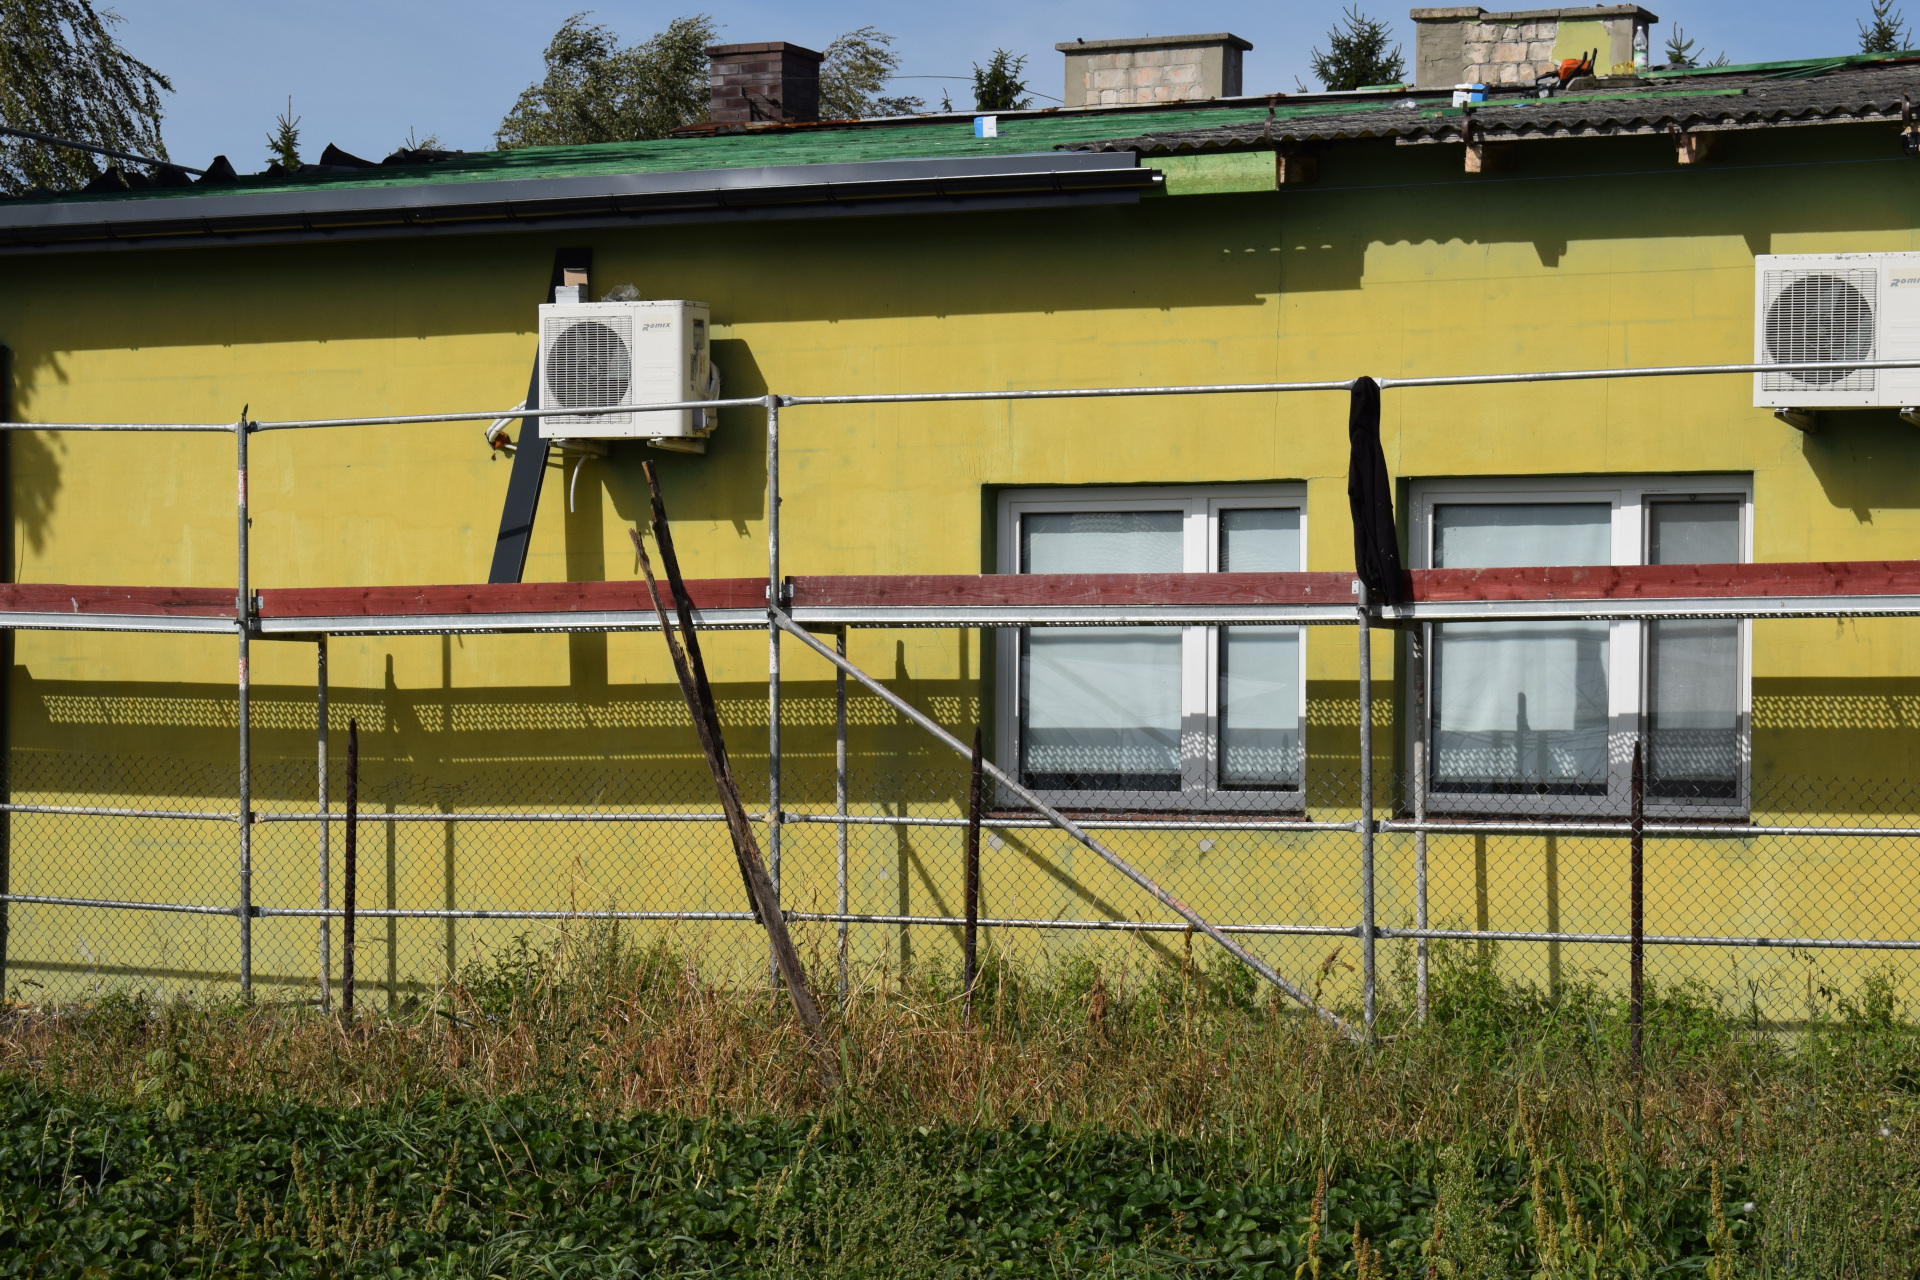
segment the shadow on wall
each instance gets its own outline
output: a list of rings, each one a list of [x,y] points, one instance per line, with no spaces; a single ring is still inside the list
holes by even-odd
[[[765,410],[755,407],[721,410],[720,423],[704,455],[690,455],[657,449],[638,441],[615,444],[611,456],[599,465],[605,489],[617,516],[630,526],[644,526],[651,518],[650,498],[641,464],[653,461],[670,518],[677,524],[683,520],[727,522],[741,538],[748,535],[748,522],[765,516]],[[765,396],[767,382],[747,342],[724,338],[713,343],[712,357],[721,374],[723,398]],[[688,577],[710,576],[697,571],[695,559],[704,540],[690,538],[675,541]],[[628,573],[640,577],[639,559],[629,554]],[[569,566],[569,580],[581,580]]]
[[[29,550],[37,556],[46,550],[51,522],[63,483],[63,469],[60,460],[67,450],[62,436],[49,433],[10,432],[8,442],[12,513],[19,535],[15,550],[16,561],[7,577],[11,582],[20,579],[20,558]]]
[[[1818,433],[1802,436],[1802,453],[1831,505],[1850,510],[1859,522],[1871,524],[1875,510],[1902,510],[1920,508],[1920,488],[1912,480],[1920,470],[1920,430],[1901,422],[1895,409],[1837,411],[1822,414]]]

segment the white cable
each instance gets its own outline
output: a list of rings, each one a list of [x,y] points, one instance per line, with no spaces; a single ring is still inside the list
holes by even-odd
[[[524,399],[504,416],[494,419],[484,430],[484,436],[491,449],[513,452],[517,446],[512,442],[503,440],[504,432],[511,421],[513,413],[527,408]]]

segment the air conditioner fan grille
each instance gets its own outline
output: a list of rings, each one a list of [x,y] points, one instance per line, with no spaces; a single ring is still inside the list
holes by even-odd
[[[1768,271],[1763,338],[1768,361],[1780,363],[1875,359],[1877,272],[1873,267],[1861,269]],[[1814,390],[1825,392],[1874,390],[1874,370],[1836,370],[1762,374],[1764,391],[1775,392]]]
[[[594,318],[556,318],[548,321],[548,340],[542,378],[548,405],[555,408],[600,407],[628,403],[633,384],[632,321],[623,315]],[[610,414],[547,419],[550,425],[624,425],[631,421],[630,415]]]

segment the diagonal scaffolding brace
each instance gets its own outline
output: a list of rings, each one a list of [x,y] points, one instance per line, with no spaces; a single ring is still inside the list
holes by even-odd
[[[1362,1042],[1365,1034],[1335,1013],[1319,1005],[1306,993],[1151,879],[1006,773],[990,760],[980,759],[980,768],[1027,805],[1249,967],[1252,971],[1352,1039]],[[784,611],[770,610],[777,625],[880,697],[884,702],[964,758],[974,759],[974,749],[794,622]]]

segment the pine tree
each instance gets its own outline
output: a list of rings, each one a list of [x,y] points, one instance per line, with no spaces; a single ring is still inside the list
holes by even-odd
[[[1685,37],[1683,29],[1676,24],[1666,41],[1666,65],[1671,68],[1690,68],[1697,65],[1697,57],[1694,40]]]
[[[826,47],[820,71],[820,112],[823,119],[853,119],[913,114],[924,109],[924,99],[910,96],[886,96],[880,92],[896,73],[901,57],[892,50],[893,37],[869,25],[840,35]]]
[[[274,130],[267,135],[269,164],[277,164],[289,171],[298,171],[303,163],[299,154],[299,117],[292,115],[290,95],[285,112],[276,117]]]
[[[1391,29],[1388,23],[1363,15],[1355,4],[1344,11],[1344,23],[1328,31],[1329,50],[1323,54],[1317,46],[1310,52],[1310,67],[1328,91],[1345,91],[1367,86],[1402,82],[1406,76],[1400,45],[1387,50]]]
[[[1865,53],[1891,53],[1905,50],[1911,46],[1911,35],[1904,22],[1903,13],[1893,9],[1893,0],[1869,0],[1871,24],[1858,23],[1861,51]]]
[[[711,16],[702,14],[674,19],[665,30],[638,44],[622,47],[612,29],[585,23],[586,13],[568,17],[545,50],[546,73],[542,81],[523,91],[496,131],[495,140],[501,149],[641,140],[663,137],[683,124],[707,118],[710,91],[706,48],[718,34]]]
[[[1026,57],[1013,55],[1007,50],[996,48],[984,69],[977,64],[973,65],[972,74],[977,111],[1023,110],[1031,107],[1031,102],[1023,96],[1028,90],[1021,77]]]
[[[109,10],[95,10],[89,0],[0,0],[0,124],[168,160],[161,134],[161,91],[172,92],[168,78],[119,47],[111,33],[121,19]],[[98,175],[101,161],[85,152],[9,137],[0,137],[0,193],[14,196],[35,188],[68,189],[81,187]]]

